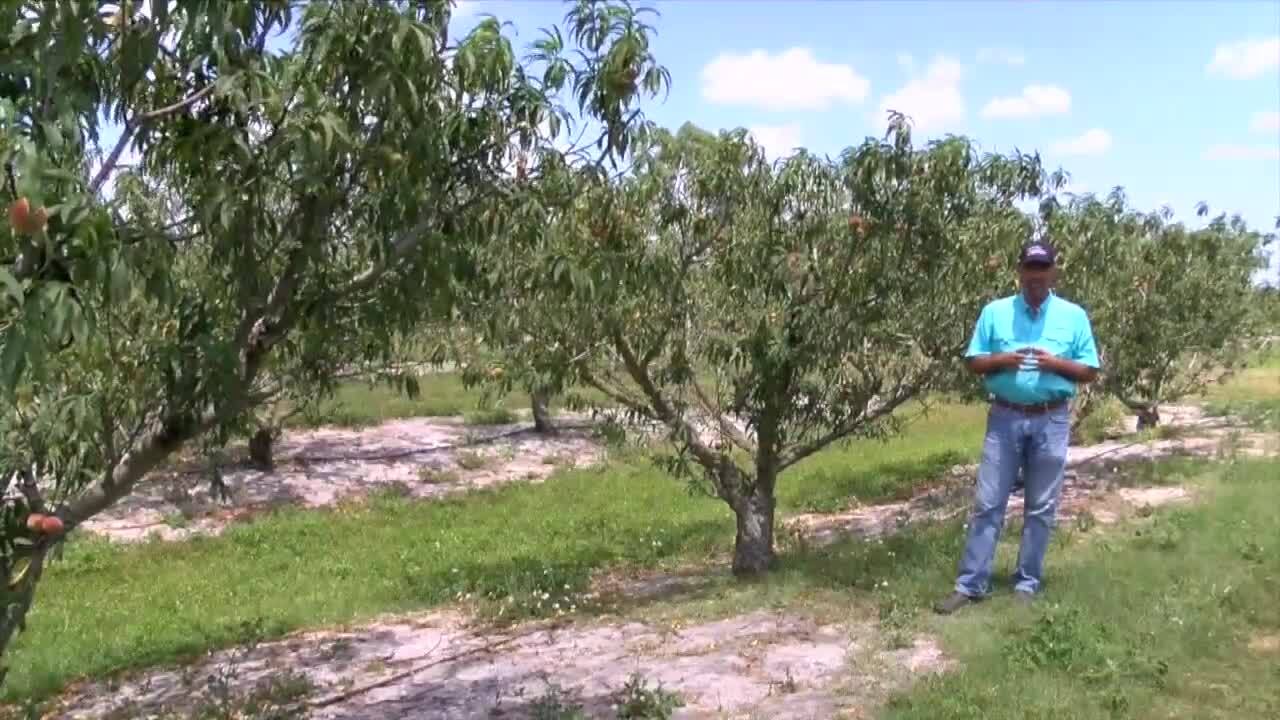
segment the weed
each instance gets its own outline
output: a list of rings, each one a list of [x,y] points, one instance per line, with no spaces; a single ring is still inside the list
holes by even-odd
[[[510,410],[504,407],[488,408],[467,412],[464,416],[464,422],[469,425],[500,425],[511,424],[517,421],[516,415]]]
[[[555,684],[550,684],[543,694],[532,702],[529,708],[532,720],[586,720],[587,717],[580,704],[573,701],[570,695]]]
[[[797,692],[798,688],[798,683],[793,675],[790,667],[788,667],[782,680],[775,681],[771,680],[769,683],[769,695],[782,694],[791,694]]]
[[[676,694],[664,689],[660,683],[654,688],[648,687],[648,681],[639,673],[632,673],[622,688],[614,698],[617,709],[616,716],[619,720],[669,720],[677,709],[684,706],[684,701]]]
[[[460,476],[456,471],[448,469],[440,468],[425,465],[420,467],[417,474],[420,482],[424,484],[456,484],[461,480]]]
[[[491,459],[487,456],[481,453],[474,451],[465,450],[457,453],[455,457],[455,462],[462,468],[466,470],[473,471],[479,470],[485,468],[491,463]]]
[[[1081,421],[1077,431],[1076,441],[1085,444],[1094,444],[1118,435],[1128,413],[1124,406],[1118,401],[1109,398],[1101,403],[1087,416]]]
[[[543,457],[541,462],[546,465],[565,467],[572,467],[576,465],[576,459],[572,454],[566,453],[552,453]]]
[[[369,492],[370,501],[374,504],[398,501],[412,496],[412,490],[406,483],[398,481],[393,481],[381,485]]]
[[[1075,529],[1081,532],[1088,532],[1096,527],[1098,522],[1097,518],[1093,512],[1086,508],[1077,513],[1074,519]]]
[[[171,512],[164,515],[163,522],[169,527],[175,529],[182,529],[187,527],[191,524],[189,519],[183,512]]]
[[[915,618],[915,604],[906,602],[896,593],[890,595],[879,603],[879,622],[887,643],[891,649],[899,649],[909,647],[912,643],[910,628]]]

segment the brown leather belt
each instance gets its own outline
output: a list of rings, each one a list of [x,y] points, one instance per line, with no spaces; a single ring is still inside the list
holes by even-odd
[[[1014,410],[1027,414],[1043,414],[1063,407],[1069,404],[1069,400],[1061,400],[1049,403],[1043,403],[1032,405],[1025,405],[1013,403],[997,398],[992,397],[991,401],[992,405]]]

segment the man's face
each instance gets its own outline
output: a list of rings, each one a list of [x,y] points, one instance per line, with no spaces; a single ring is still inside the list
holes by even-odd
[[[1056,280],[1056,268],[1051,265],[1040,263],[1025,263],[1019,266],[1019,274],[1020,286],[1027,300],[1035,305],[1043,301],[1048,295]]]

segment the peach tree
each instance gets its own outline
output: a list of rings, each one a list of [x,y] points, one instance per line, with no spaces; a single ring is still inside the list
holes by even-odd
[[[4,3],[0,20],[10,30],[0,41],[0,161],[11,220],[0,231],[0,351],[2,509],[0,513],[1,653],[22,626],[48,559],[70,531],[127,496],[180,451],[222,444],[248,429],[254,409],[287,393],[300,397],[327,391],[340,369],[388,356],[397,338],[446,315],[459,278],[471,277],[463,248],[486,237],[493,215],[522,190],[509,181],[513,149],[545,147],[547,124],[575,115],[560,95],[570,93],[582,118],[605,129],[598,156],[625,154],[653,58],[638,50],[646,31],[628,5],[582,0],[571,4],[565,21],[588,42],[572,49],[555,27],[521,60],[497,18],[485,18],[461,38],[450,38],[451,2],[342,2],[126,0],[123,4],[30,1]]]
[[[894,432],[906,403],[954,384],[964,346],[981,305],[999,286],[988,260],[1015,252],[1030,223],[1015,202],[1039,194],[1046,177],[1036,156],[980,154],[962,137],[915,147],[903,118],[895,116],[884,139],[868,139],[832,161],[803,152],[771,164],[743,131],[712,134],[687,125],[676,132],[656,131],[620,174],[592,165],[550,165],[529,205],[505,217],[514,223],[498,242],[475,246],[502,300],[487,315],[486,338],[513,373],[535,375],[556,390],[582,384],[608,397],[635,418],[665,428],[676,449],[664,466],[725,502],[736,518],[733,570],[742,575],[766,571],[774,561],[775,488],[782,474],[833,443]]]
[[[1103,199],[1089,195],[1073,198],[1065,204],[1046,203],[1043,209],[1047,233],[1056,241],[1063,258],[1059,291],[1084,305],[1091,314],[1104,368],[1096,393],[1116,399],[1137,416],[1140,428],[1159,424],[1160,406],[1197,393],[1241,368],[1260,341],[1265,320],[1257,311],[1258,291],[1252,280],[1263,263],[1262,251],[1273,238],[1251,229],[1239,218],[1215,217],[1199,230],[1173,221],[1167,211],[1143,213],[1131,207],[1119,189]],[[1083,407],[1080,419],[1091,409]]]

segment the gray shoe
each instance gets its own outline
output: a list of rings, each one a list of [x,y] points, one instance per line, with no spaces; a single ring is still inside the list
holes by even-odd
[[[939,614],[948,615],[970,604],[980,602],[979,598],[971,597],[961,592],[955,591],[934,605],[935,612]]]

